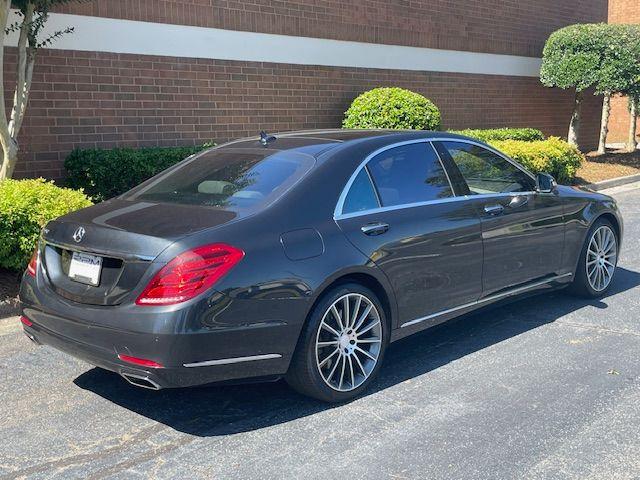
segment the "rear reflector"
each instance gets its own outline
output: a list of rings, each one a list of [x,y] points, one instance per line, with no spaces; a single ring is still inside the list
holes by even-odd
[[[25,316],[21,316],[20,319],[21,323],[28,327],[30,327],[34,324]]]
[[[244,256],[244,252],[236,247],[220,243],[203,246],[184,252],[179,255],[162,268],[151,281],[136,301],[136,304],[144,306],[155,305],[169,305],[181,303],[197,296],[211,288],[214,284],[234,267]]]
[[[118,354],[118,358],[123,361],[129,363],[141,366],[152,368],[164,368],[161,364],[151,360],[140,358],[135,357],[122,354]]]
[[[37,268],[38,262],[38,249],[36,248],[27,267],[27,272],[30,276],[35,277],[36,277]]]

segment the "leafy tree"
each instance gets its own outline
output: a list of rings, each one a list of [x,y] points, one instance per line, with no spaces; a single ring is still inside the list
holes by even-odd
[[[640,25],[631,25],[627,27],[631,30],[630,48],[635,59],[636,64],[635,74],[628,88],[620,93],[622,93],[628,96],[630,117],[629,130],[629,134],[627,148],[628,152],[633,152],[637,149],[636,133],[638,117],[640,114]]]
[[[0,0],[0,79],[4,78],[4,51],[8,36],[14,34],[18,36],[17,43],[16,83],[11,114],[7,116],[4,85],[0,80],[0,141],[3,151],[3,158],[0,167],[0,180],[11,177],[17,160],[19,147],[17,138],[22,126],[26,111],[31,87],[37,51],[41,48],[50,45],[60,36],[72,32],[74,28],[69,28],[42,36],[43,29],[48,19],[51,8],[60,4],[67,3],[72,0]],[[16,21],[13,20],[12,8],[16,9]]]
[[[599,153],[604,155],[611,107],[611,98],[614,93],[632,94],[640,78],[640,29],[633,25],[609,25],[600,31],[600,42],[603,60],[598,75],[598,80],[596,84],[596,94],[604,94],[601,128],[598,150]]]
[[[584,97],[584,91],[594,86],[599,90],[605,86],[602,75],[603,67],[608,59],[608,42],[612,35],[609,24],[578,24],[563,28],[551,34],[546,43],[543,52],[543,58],[540,75],[541,82],[547,87],[558,87],[564,89],[574,89],[575,93],[574,106],[569,128],[568,139],[569,143],[578,146],[577,135],[581,117],[581,107]]]

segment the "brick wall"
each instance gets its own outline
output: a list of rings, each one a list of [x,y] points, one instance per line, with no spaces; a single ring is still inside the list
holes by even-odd
[[[543,88],[537,78],[398,71],[203,60],[44,50],[40,58],[21,144],[23,151],[17,170],[17,176],[41,176],[57,178],[62,176],[62,161],[72,147],[97,147],[193,144],[213,139],[219,142],[242,136],[254,135],[262,129],[273,131],[340,126],[343,112],[356,95],[369,88],[382,85],[398,85],[426,94],[442,109],[445,128],[516,126],[530,126],[540,128],[548,134],[565,136],[572,105],[571,93]],[[589,96],[586,102],[584,114],[584,134],[591,138],[597,138],[597,123],[589,120],[599,118],[597,98]]]
[[[20,139],[21,153],[16,176],[63,177],[62,161],[74,147],[97,147],[194,144],[212,140],[219,142],[265,130],[270,131],[338,127],[350,100],[369,87],[397,85],[421,92],[435,101],[442,111],[446,128],[517,126],[532,126],[554,135],[565,136],[572,105],[571,93],[541,87],[537,78],[260,63],[57,50],[40,51],[28,113]],[[502,0],[423,0],[325,0],[251,0],[247,2],[215,0],[96,0],[79,4],[69,3],[60,12],[124,19],[325,38],[531,56],[539,56],[548,33],[569,23],[606,20],[608,0],[574,0],[569,2]],[[600,111],[597,98],[588,95],[584,110],[583,138],[596,140]],[[8,48],[5,69],[12,72],[16,53]]]
[[[612,109],[610,123],[609,127],[608,142],[613,143],[626,142],[628,138],[629,125],[628,100],[624,97],[617,97],[612,100]],[[609,23],[640,23],[640,0],[610,0],[609,5]],[[638,131],[640,134],[640,120],[638,120]]]
[[[554,30],[573,23],[607,21],[607,0],[538,0],[534,1],[508,0],[249,0],[98,0],[82,4],[70,4],[60,9],[61,12],[114,18],[268,33],[447,49],[532,56],[540,56],[546,39]]]

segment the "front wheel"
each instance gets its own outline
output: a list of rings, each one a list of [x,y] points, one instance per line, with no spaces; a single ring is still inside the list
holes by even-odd
[[[349,400],[360,394],[374,378],[379,370],[388,340],[388,329],[382,306],[374,293],[361,285],[351,283],[336,287],[325,294],[311,312],[302,334],[286,379],[293,388],[303,394],[325,401],[336,402]]]
[[[601,219],[596,221],[589,231],[581,253],[574,281],[571,288],[575,294],[589,298],[596,298],[602,296],[610,287],[614,276],[618,258],[618,240],[612,224],[607,219]]]

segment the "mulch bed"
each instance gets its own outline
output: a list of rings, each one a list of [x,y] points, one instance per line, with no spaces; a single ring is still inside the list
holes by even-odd
[[[576,184],[588,184],[620,177],[631,175],[640,174],[640,150],[632,153],[618,150],[611,150],[602,155],[598,155],[597,152],[591,152],[586,155],[586,161],[577,173]]]
[[[11,271],[3,269],[0,269],[0,318],[2,318],[17,315],[19,306],[18,297],[19,284],[21,275]]]

